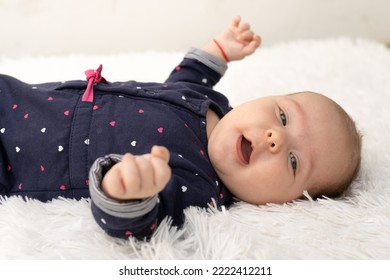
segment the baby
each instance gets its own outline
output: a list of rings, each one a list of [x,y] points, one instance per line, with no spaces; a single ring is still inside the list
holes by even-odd
[[[313,197],[327,196],[334,197],[343,193],[357,175],[360,164],[361,140],[354,123],[345,111],[333,101],[323,95],[311,92],[303,92],[280,96],[271,96],[250,101],[232,109],[224,95],[212,89],[226,71],[228,62],[242,59],[255,51],[260,44],[260,38],[237,16],[227,29],[201,49],[191,49],[180,64],[174,69],[165,83],[140,83],[136,81],[107,83],[101,75],[101,68],[86,72],[88,82],[76,81],[30,85],[8,76],[0,76],[0,194],[5,196],[18,195],[46,201],[60,196],[71,198],[91,197],[92,212],[97,223],[110,235],[123,238],[131,236],[141,239],[150,237],[163,219],[170,217],[174,226],[181,226],[184,222],[183,210],[190,206],[203,207],[229,205],[236,199],[254,204],[283,203],[300,198],[305,190]]]

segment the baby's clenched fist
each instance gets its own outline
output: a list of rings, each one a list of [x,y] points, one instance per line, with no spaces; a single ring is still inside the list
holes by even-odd
[[[128,153],[123,156],[122,161],[114,165],[105,175],[102,182],[102,189],[106,195],[114,199],[121,200],[141,199],[153,196],[163,190],[171,176],[171,169],[168,164],[169,160],[169,152],[165,147],[159,146],[153,146],[150,153],[138,156],[133,155]]]

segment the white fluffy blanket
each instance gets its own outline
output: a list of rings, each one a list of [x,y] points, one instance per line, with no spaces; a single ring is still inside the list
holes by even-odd
[[[232,63],[228,72],[217,88],[231,98],[233,106],[259,96],[306,90],[318,91],[335,99],[353,116],[364,135],[362,172],[359,180],[354,183],[346,196],[337,200],[323,199],[318,201],[304,200],[281,205],[254,206],[242,203],[221,211],[191,208],[186,211],[187,222],[182,230],[170,229],[167,223],[162,224],[150,242],[138,242],[132,239],[123,241],[113,239],[106,235],[94,222],[89,209],[89,200],[78,201],[61,199],[46,203],[30,200],[26,202],[19,198],[3,199],[0,203],[0,258],[13,259],[273,259],[390,259],[390,155],[389,151],[390,135],[390,51],[384,45],[363,39],[338,38],[318,41],[298,41],[261,48],[255,55],[240,62]],[[84,78],[83,70],[97,67],[100,62],[104,65],[103,75],[111,81],[118,80],[163,81],[170,71],[181,59],[182,53],[143,52],[96,56],[78,55],[51,57],[0,58],[0,72],[12,75],[28,82],[41,82]]]

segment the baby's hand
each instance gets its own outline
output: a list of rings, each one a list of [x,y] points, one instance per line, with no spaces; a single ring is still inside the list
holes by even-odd
[[[212,43],[215,45],[218,43],[219,47],[217,45],[217,48],[221,47],[226,56],[227,57],[222,56],[226,61],[226,57],[230,61],[239,60],[253,53],[260,46],[261,40],[260,36],[254,33],[248,23],[241,23],[241,17],[237,16],[237,17],[233,19],[230,26],[226,30],[222,32],[214,39],[218,42],[210,42],[208,46],[206,46],[206,51],[214,52],[217,51],[217,56],[221,58],[221,56],[218,52],[218,50],[221,54],[222,51],[212,46]],[[211,48],[214,48],[214,51],[210,51]]]
[[[165,147],[159,146],[152,146],[151,153],[138,156],[134,156],[130,154],[124,154],[122,161],[113,166],[105,175],[102,182],[102,189],[106,195],[114,199],[120,200],[141,199],[155,195],[164,189],[171,176],[171,169],[168,164],[169,158],[169,152]]]

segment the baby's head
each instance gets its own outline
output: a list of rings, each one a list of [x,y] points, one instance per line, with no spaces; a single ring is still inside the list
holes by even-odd
[[[361,148],[361,138],[352,119],[348,115],[338,104],[323,95],[311,92],[303,92],[282,96],[273,96],[257,99],[243,104],[234,109],[221,119],[210,135],[208,149],[211,161],[218,175],[233,195],[242,200],[253,204],[282,203],[301,197],[305,190],[314,198],[324,195],[330,197],[335,197],[344,192],[357,175],[360,166]]]

